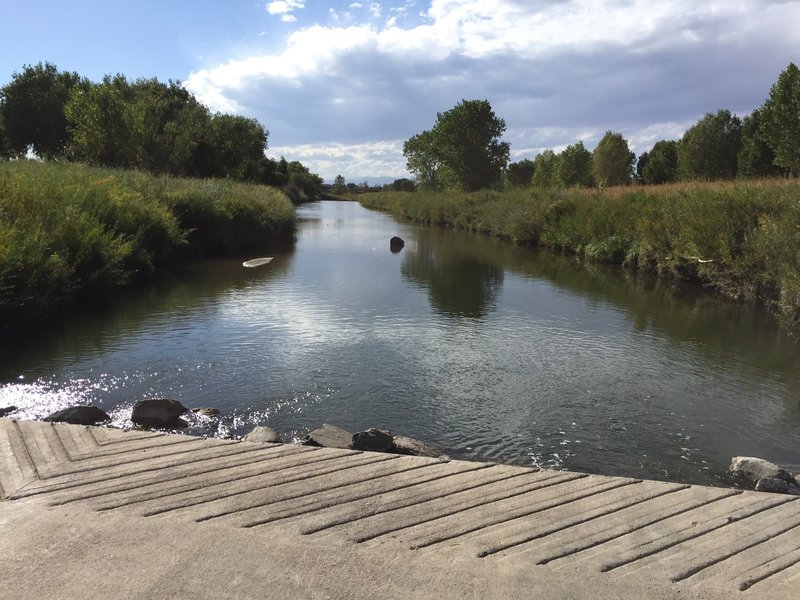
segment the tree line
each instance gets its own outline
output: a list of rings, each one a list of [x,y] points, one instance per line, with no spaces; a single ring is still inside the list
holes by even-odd
[[[255,119],[229,114],[213,113],[177,82],[162,83],[153,78],[130,81],[123,75],[107,75],[99,82],[92,82],[74,72],[61,72],[51,63],[39,63],[14,73],[10,82],[0,89],[0,156],[10,158],[24,156],[31,152],[44,159],[74,161],[96,166],[140,169],[154,174],[198,178],[217,177],[281,187],[293,201],[319,199],[322,179],[298,161],[274,160],[265,156],[269,131]]]
[[[408,167],[420,189],[437,190],[457,189],[466,191],[534,186],[540,188],[602,187],[632,184],[660,184],[686,180],[711,180],[800,175],[800,69],[791,62],[772,87],[764,104],[743,119],[725,109],[707,114],[685,132],[679,140],[662,140],[636,158],[621,133],[607,131],[593,151],[589,151],[580,140],[559,152],[546,150],[534,157],[509,164],[509,144],[499,141],[505,130],[505,121],[495,115],[487,100],[464,100],[448,111],[438,114],[434,127],[408,139],[402,148]]]

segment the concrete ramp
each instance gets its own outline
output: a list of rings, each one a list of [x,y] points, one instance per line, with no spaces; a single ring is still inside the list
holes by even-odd
[[[203,439],[185,436],[0,419],[0,569],[7,598],[259,598],[276,596],[320,598],[403,597],[636,598],[800,598],[800,505],[796,497],[566,472],[300,446]]]

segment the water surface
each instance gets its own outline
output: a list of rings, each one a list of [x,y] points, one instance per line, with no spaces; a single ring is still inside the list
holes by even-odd
[[[134,401],[146,397],[171,397],[189,406],[215,406],[224,412],[221,420],[194,419],[191,431],[213,435],[242,435],[258,423],[272,426],[289,442],[327,421],[353,431],[373,426],[440,444],[455,456],[612,474],[702,483],[722,483],[731,455],[757,455],[790,467],[800,465],[800,349],[764,311],[723,300],[697,288],[638,278],[610,268],[581,266],[572,259],[457,232],[403,224],[353,203],[324,202],[301,207],[296,245],[276,254],[273,263],[254,269],[241,268],[243,257],[194,265],[148,290],[132,293],[101,314],[77,316],[61,328],[4,346],[0,359],[0,406],[17,405],[23,418],[39,418],[69,404],[94,402],[109,412],[125,427]],[[407,241],[401,253],[390,253],[389,238],[397,234]]]

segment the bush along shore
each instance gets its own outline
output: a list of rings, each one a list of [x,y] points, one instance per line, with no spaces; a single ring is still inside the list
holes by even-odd
[[[81,302],[108,295],[113,289],[151,278],[160,265],[182,259],[207,257],[257,250],[279,241],[290,240],[294,234],[295,210],[288,198],[279,189],[218,179],[185,179],[149,175],[142,172],[88,167],[72,164],[20,160],[0,162],[0,329],[19,328],[40,319],[61,313]]]
[[[800,179],[776,179],[725,183],[693,183],[658,186],[559,191],[553,190],[520,189],[507,192],[382,192],[358,197],[364,207],[385,211],[398,218],[414,222],[456,228],[497,236],[517,243],[545,247],[574,254],[586,260],[614,264],[675,279],[702,284],[734,299],[760,303],[781,317],[794,332],[800,331]]]

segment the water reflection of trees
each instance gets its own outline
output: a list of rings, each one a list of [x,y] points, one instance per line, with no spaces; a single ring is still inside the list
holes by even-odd
[[[407,252],[401,270],[403,276],[408,280],[426,289],[433,308],[444,315],[456,317],[482,318],[493,308],[504,278],[504,271],[493,262],[484,258],[463,242],[464,238],[456,235],[451,241],[421,230],[415,248]]]

